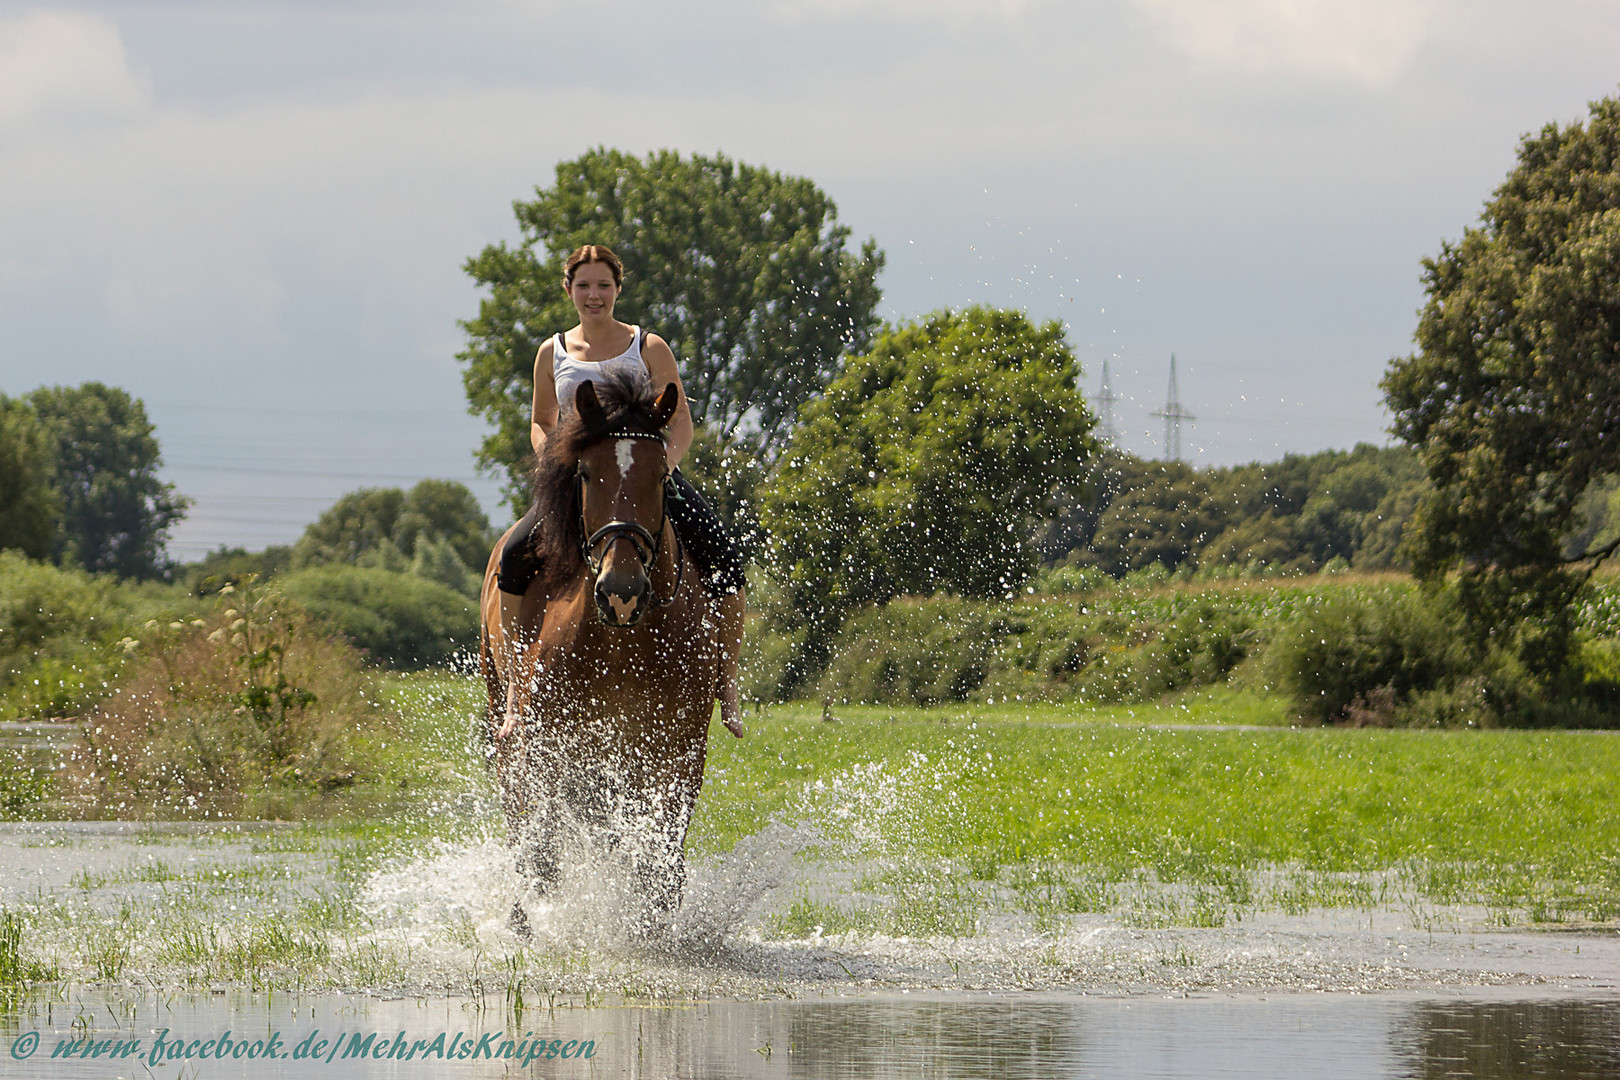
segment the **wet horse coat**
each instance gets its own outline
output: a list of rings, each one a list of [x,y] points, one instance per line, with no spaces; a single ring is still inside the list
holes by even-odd
[[[664,512],[665,451],[658,436],[679,398],[673,383],[655,401],[646,387],[609,379],[600,397],[592,382],[580,386],[575,414],[553,432],[536,479],[542,571],[523,598],[514,672],[503,672],[495,661],[507,652],[500,631],[495,575],[506,536],[496,545],[486,570],[482,602],[481,665],[489,695],[487,721],[508,835],[524,878],[542,893],[559,879],[562,846],[581,837],[629,861],[646,918],[674,910],[684,881],[683,842],[703,777],[708,726],[722,677],[734,676],[735,652],[728,649],[717,602],[706,595]],[[515,677],[520,723],[508,734],[500,733],[509,677]]]

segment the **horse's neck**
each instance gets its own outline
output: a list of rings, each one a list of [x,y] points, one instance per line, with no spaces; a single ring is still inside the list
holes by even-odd
[[[683,571],[683,565],[687,560],[687,554],[679,542],[673,523],[666,518],[663,525],[664,534],[661,538],[660,553],[650,574],[655,611],[659,609],[659,599],[673,600],[676,592],[687,587],[689,575]]]

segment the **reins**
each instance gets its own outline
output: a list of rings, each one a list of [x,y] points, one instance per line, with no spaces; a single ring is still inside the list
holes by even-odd
[[[676,571],[675,584],[667,598],[661,600],[652,581],[656,560],[661,552],[662,538],[668,523],[668,492],[666,484],[660,483],[660,502],[661,518],[656,535],[637,522],[620,520],[610,521],[587,536],[584,507],[584,476],[576,471],[581,556],[593,579],[600,575],[603,561],[594,554],[599,546],[610,549],[613,542],[623,537],[630,541],[647,574],[652,601],[659,607],[667,608],[674,602],[684,579],[684,560],[678,532],[675,538],[674,559]],[[664,441],[660,435],[638,432],[621,432],[609,432],[603,439],[618,439],[625,438]]]

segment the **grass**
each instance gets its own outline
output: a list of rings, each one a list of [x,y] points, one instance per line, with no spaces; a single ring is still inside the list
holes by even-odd
[[[755,717],[747,740],[716,734],[690,843],[698,851],[722,851],[771,820],[802,818],[835,835],[849,815],[875,814],[867,828],[882,840],[880,857],[962,865],[984,882],[1030,866],[1079,867],[1110,884],[1146,868],[1162,883],[1198,885],[1271,867],[1295,867],[1304,875],[1278,895],[1281,906],[1360,903],[1362,894],[1343,877],[1400,869],[1435,902],[1465,901],[1530,915],[1610,921],[1620,913],[1620,737],[1609,733],[1350,729],[1224,729],[1212,722],[1219,713],[1261,721],[1277,716],[1275,701],[1223,689],[1154,705],[1077,712],[1060,706],[905,708],[840,706],[829,724],[815,706],[776,706]]]

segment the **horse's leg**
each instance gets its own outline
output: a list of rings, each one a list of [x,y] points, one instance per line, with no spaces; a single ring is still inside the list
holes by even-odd
[[[636,853],[633,868],[634,893],[641,907],[637,928],[642,934],[652,933],[660,923],[666,922],[680,906],[686,877],[684,857],[684,838],[690,814],[690,800],[683,793],[685,785],[676,781],[669,791],[653,794],[655,811],[645,836],[645,847]]]
[[[508,849],[513,853],[515,868],[520,880],[537,895],[545,895],[559,881],[558,822],[560,811],[554,773],[548,768],[547,755],[530,742],[526,745],[507,740],[500,751],[510,762],[509,771],[502,776],[501,791],[506,816]],[[530,932],[527,917],[520,901],[515,901],[508,920],[509,926],[521,936],[528,937]]]
[[[715,693],[720,703],[722,724],[735,736],[742,737],[744,731],[741,720],[740,695],[738,680],[745,611],[745,594],[741,591],[733,595],[720,598],[715,604],[717,628],[720,651]]]
[[[514,731],[520,719],[521,706],[518,675],[523,651],[521,639],[523,633],[520,615],[523,602],[523,596],[497,590],[501,653],[499,668],[503,671],[505,682],[504,706],[502,710],[502,721],[496,738],[506,738]]]
[[[649,930],[668,919],[681,905],[687,874],[684,851],[685,839],[702,782],[706,745],[699,727],[697,740],[684,747],[670,745],[662,768],[652,777],[646,790],[650,805],[648,847],[637,874],[638,894],[643,903],[643,924]]]

